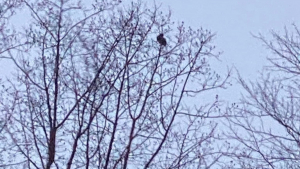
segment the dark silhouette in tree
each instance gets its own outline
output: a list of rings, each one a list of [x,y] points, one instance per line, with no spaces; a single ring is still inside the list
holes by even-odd
[[[157,36],[157,40],[160,44],[161,45],[166,46],[167,42],[166,44],[166,39],[164,38],[164,34],[160,33],[162,34],[160,34]]]
[[[223,165],[220,160],[226,150],[222,147],[216,147],[214,143],[217,138],[218,124],[208,119],[215,113],[220,114],[214,108],[219,105],[218,99],[210,104],[190,107],[190,99],[196,99],[208,90],[225,87],[227,76],[222,78],[211,70],[209,62],[220,55],[215,53],[212,41],[214,34],[208,31],[188,29],[182,24],[173,28],[169,15],[163,15],[157,7],[149,8],[140,2],[125,6],[119,2],[107,0],[81,4],[79,0],[53,2],[40,0],[21,1],[20,8],[31,13],[30,23],[24,23],[24,28],[11,31],[12,33],[0,31],[0,37],[8,39],[6,46],[0,46],[0,59],[11,61],[18,72],[5,81],[0,80],[0,168],[14,167],[38,169],[63,168],[69,169],[76,168],[148,168],[207,168]],[[159,46],[152,46],[154,31],[160,29],[173,35],[172,40],[168,42],[172,48],[165,49],[163,53],[158,49],[166,45],[166,40],[161,33],[158,37]],[[0,22],[8,29],[9,25],[0,18]],[[16,36],[16,40],[9,37],[13,32]],[[19,45],[15,41],[25,43]],[[193,42],[199,42],[199,47]]]

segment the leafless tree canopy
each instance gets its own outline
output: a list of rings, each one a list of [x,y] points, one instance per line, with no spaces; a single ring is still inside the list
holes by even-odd
[[[228,118],[229,122],[228,125],[232,133],[227,133],[232,140],[239,142],[240,146],[231,154],[234,162],[237,168],[300,168],[300,112],[300,92],[298,91],[300,87],[299,79],[300,71],[300,32],[295,24],[292,30],[285,29],[285,33],[282,35],[276,32],[272,32],[273,39],[269,41],[263,36],[256,37],[265,44],[271,52],[268,58],[269,64],[261,75],[261,79],[254,82],[247,82],[241,77],[239,77],[239,82],[245,90],[244,95],[240,104],[234,105],[228,110],[228,114],[236,116],[236,118]]]
[[[10,34],[17,40],[8,42],[0,50],[0,58],[12,61],[16,68],[12,77],[2,83],[0,105],[1,118],[0,155],[0,168],[7,168],[106,168],[207,168],[223,165],[219,162],[224,147],[214,146],[217,124],[207,119],[214,113],[219,103],[217,99],[209,105],[201,105],[201,99],[196,106],[187,104],[205,91],[224,87],[229,74],[222,78],[210,68],[209,61],[218,57],[211,42],[215,35],[208,30],[187,28],[182,24],[176,25],[172,23],[170,11],[162,13],[157,5],[150,8],[141,2],[124,5],[120,2],[108,0],[96,1],[88,5],[82,2],[73,0],[24,0],[11,6],[18,15],[18,8],[29,11],[30,15],[23,29]],[[169,45],[162,48],[155,39],[162,30]],[[2,38],[9,37],[2,28],[0,31]],[[2,19],[6,16],[0,13]],[[7,16],[13,15],[8,11]]]

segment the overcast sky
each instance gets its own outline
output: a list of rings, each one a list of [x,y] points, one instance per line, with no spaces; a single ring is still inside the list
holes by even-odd
[[[224,51],[220,58],[222,61],[220,65],[222,70],[225,70],[227,66],[235,66],[244,78],[254,80],[258,77],[258,73],[266,63],[266,56],[271,54],[259,40],[255,39],[251,34],[256,34],[260,33],[270,38],[270,31],[273,30],[282,34],[285,26],[291,29],[292,22],[300,27],[300,0],[289,0],[285,1],[281,0],[228,0],[227,1],[217,0],[156,0],[156,3],[161,3],[163,8],[167,9],[171,9],[173,20],[178,21],[184,21],[188,25],[194,27],[203,27],[217,33],[214,43],[219,51]],[[232,93],[235,89],[226,90],[226,93]]]
[[[216,45],[218,51],[222,51],[223,53],[220,58],[221,62],[217,64],[218,68],[213,68],[217,70],[225,70],[229,67],[235,66],[245,78],[255,80],[258,76],[258,72],[266,62],[266,56],[270,54],[262,44],[260,41],[252,37],[251,33],[256,34],[260,33],[270,38],[270,29],[280,33],[284,32],[284,26],[291,28],[291,24],[294,23],[300,27],[300,0],[289,0],[285,1],[281,0],[228,0],[227,1],[221,0],[154,0],[158,4],[162,4],[162,9],[171,9],[173,21],[184,21],[186,25],[195,28],[203,27],[204,29],[208,29],[217,34],[213,43]],[[1,68],[0,69],[4,75],[7,71],[7,62],[3,61],[0,64]],[[225,93],[231,93],[236,89],[227,89]],[[147,1],[151,6],[151,1]],[[123,0],[127,2],[131,0]],[[19,20],[23,19],[17,18]]]
[[[208,1],[206,0],[158,0],[164,7],[168,7],[172,10],[173,20],[183,20],[187,25],[191,25],[193,27],[203,27],[217,33],[215,43],[218,49],[223,51],[225,53],[220,57],[225,63],[230,65],[233,64],[244,74],[256,74],[256,70],[260,69],[264,63],[262,62],[263,58],[267,52],[261,42],[252,37],[251,33],[256,34],[261,33],[268,36],[271,29],[282,33],[284,29],[284,26],[291,27],[292,22],[300,26],[300,0],[287,1],[279,0],[227,0],[229,1],[213,0]]]

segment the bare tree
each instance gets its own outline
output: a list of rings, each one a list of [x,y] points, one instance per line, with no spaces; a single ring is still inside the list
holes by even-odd
[[[228,135],[234,140],[239,142],[240,146],[233,151],[231,155],[236,161],[236,167],[249,168],[300,168],[300,113],[300,96],[299,89],[300,85],[299,81],[300,69],[300,32],[294,24],[294,30],[289,32],[286,28],[284,36],[272,31],[272,36],[274,39],[270,41],[262,36],[256,37],[265,44],[272,53],[268,59],[270,65],[266,66],[262,74],[260,79],[255,82],[247,82],[240,76],[239,81],[245,91],[240,103],[235,105],[228,109],[228,114],[234,115],[236,118],[228,118],[231,131]]]
[[[16,35],[15,36],[14,31],[9,25],[9,21],[11,17],[15,14],[15,10],[20,6],[20,1],[18,0],[9,0],[5,1],[1,1],[0,4],[0,62],[2,61],[1,58],[5,57],[8,51],[16,47],[20,46],[21,43],[17,43],[15,39]],[[6,112],[2,112],[2,110],[4,110],[8,108],[6,107],[0,107],[1,111],[0,110],[0,143],[4,142],[6,138],[3,134],[3,132],[8,123],[9,120],[11,116],[11,114]],[[4,77],[0,76],[0,87],[1,85],[0,94],[1,92],[0,99],[0,105],[4,105],[6,97],[2,95],[2,90],[5,90],[5,84],[2,79]],[[1,144],[0,147],[0,167],[2,167],[2,163],[4,159],[1,155],[6,152],[6,148],[4,144]],[[12,162],[11,165],[13,165]]]
[[[220,104],[217,99],[208,105],[198,105],[194,107],[188,103],[205,91],[225,87],[229,72],[223,79],[211,69],[208,61],[219,56],[211,42],[214,35],[207,30],[186,28],[183,24],[175,27],[170,20],[171,13],[161,13],[156,5],[151,10],[143,3],[139,2],[123,6],[118,1],[96,1],[90,6],[71,0],[51,1],[37,0],[33,2],[24,0],[24,8],[31,12],[31,24],[21,33],[27,44],[14,49],[10,49],[6,58],[12,60],[18,70],[13,79],[9,79],[10,86],[4,89],[5,102],[1,102],[1,112],[12,115],[4,129],[2,143],[6,149],[0,153],[3,158],[0,165],[14,167],[8,164],[13,162],[25,168],[129,168],[207,168],[220,165],[219,160],[222,156],[222,148],[214,147],[217,124],[209,119],[210,115],[217,112],[215,108]],[[168,46],[162,46],[156,41],[156,37],[162,30],[168,42]]]

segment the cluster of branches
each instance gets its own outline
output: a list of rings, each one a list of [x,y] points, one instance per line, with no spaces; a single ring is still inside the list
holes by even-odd
[[[245,89],[244,94],[239,104],[234,105],[228,109],[228,113],[236,118],[228,118],[229,122],[228,125],[231,132],[226,134],[232,139],[240,144],[230,156],[234,159],[232,165],[238,168],[295,168],[300,168],[300,105],[300,95],[299,91],[300,85],[299,81],[300,69],[300,32],[296,25],[293,25],[293,32],[286,29],[283,35],[272,31],[273,40],[268,40],[262,36],[256,37],[266,45],[271,52],[270,57],[267,58],[270,64],[265,67],[260,79],[255,82],[246,82],[240,75],[238,79],[241,85]]]
[[[170,13],[162,14],[156,6],[150,10],[141,2],[123,6],[119,1],[96,1],[89,5],[71,0],[34,0],[22,0],[20,6],[32,14],[23,30],[16,32],[18,45],[6,46],[1,51],[1,59],[10,59],[18,71],[3,84],[0,106],[1,115],[0,164],[1,168],[48,168],[196,168],[209,168],[213,166],[221,166],[220,160],[224,147],[219,148],[214,144],[217,124],[207,119],[215,112],[219,103],[217,99],[209,105],[195,106],[185,106],[189,101],[205,91],[225,87],[230,71],[223,79],[211,69],[208,61],[218,57],[211,42],[215,34],[203,29],[194,30],[181,24],[175,27],[170,19]],[[163,31],[168,42],[166,47],[159,45],[155,37]]]
[[[20,45],[21,44],[16,41],[16,36],[15,32],[11,28],[9,22],[10,18],[15,14],[15,9],[19,8],[21,4],[20,1],[21,0],[8,0],[6,1],[0,2],[0,54],[1,54],[8,51],[10,49],[12,49]]]

